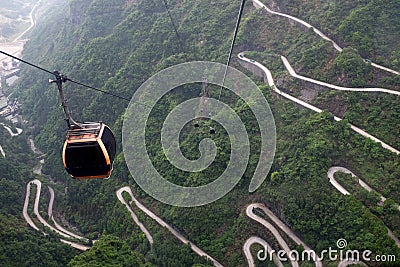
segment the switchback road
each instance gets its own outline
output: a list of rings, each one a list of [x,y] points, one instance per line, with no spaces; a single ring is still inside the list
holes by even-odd
[[[261,254],[257,253],[257,256],[265,257],[266,259],[270,260],[269,252],[273,251],[272,247],[263,239],[259,237],[255,236],[253,236],[246,240],[246,241],[243,247],[243,251],[247,260],[248,264],[249,267],[253,267],[255,266],[255,262],[252,256],[250,248],[253,244],[260,244],[263,248],[263,250]],[[284,266],[281,261],[277,258],[276,253],[272,254],[272,259],[274,262],[276,266],[280,267],[284,267]]]
[[[222,267],[223,265],[219,263],[219,262],[202,250],[189,240],[186,238],[163,220],[148,209],[135,198],[129,186],[127,186],[120,188],[117,192],[117,196],[120,201],[126,206],[127,206],[125,201],[122,196],[122,192],[127,192],[130,196],[134,204],[148,216],[154,220],[163,227],[164,227],[168,230],[178,239],[183,243],[189,245],[190,248],[197,254],[202,257],[206,257],[209,260],[217,267]]]
[[[341,172],[349,174],[353,177],[357,177],[358,179],[359,184],[366,190],[369,192],[374,191],[375,191],[362,180],[355,175],[354,173],[347,169],[343,167],[332,167],[328,170],[327,175],[331,183],[338,191],[344,195],[350,195],[350,193],[345,189],[335,180],[334,175],[337,172]],[[396,244],[400,249],[400,241],[393,233],[389,228],[387,228],[388,232],[388,236],[393,240],[394,240]],[[387,199],[381,195],[380,197],[382,202],[383,202]],[[400,205],[397,204],[398,208],[399,212],[400,210]]]
[[[284,17],[294,21],[308,28],[310,28],[318,35],[323,39],[329,41],[337,51],[341,52],[343,49],[335,42],[315,27],[308,23],[300,19],[290,15],[279,12],[274,11],[270,9],[259,0],[253,0],[253,5],[258,8],[263,8],[268,12],[272,14]],[[383,70],[400,76],[400,72],[394,70],[380,65],[372,62],[371,63],[372,66]]]
[[[281,56],[281,59],[283,63],[288,71],[290,75],[298,79],[302,80],[319,85],[330,88],[331,89],[343,91],[364,92],[373,92],[386,93],[395,95],[400,96],[400,91],[391,90],[383,88],[355,88],[343,87],[331,84],[313,79],[303,76],[297,74],[285,56]]]
[[[266,214],[272,222],[276,225],[289,237],[298,245],[302,245],[304,249],[308,251],[312,251],[312,249],[299,238],[288,226],[284,223],[272,212],[263,204],[259,203],[254,203],[247,206],[246,215],[260,223],[264,225],[275,237],[280,245],[285,251],[287,255],[290,255],[290,250],[286,243],[275,227],[264,219],[255,214],[254,211],[256,209],[262,210],[264,214]],[[315,263],[315,267],[322,267],[322,262],[318,258],[317,254],[312,254],[311,258]],[[297,264],[298,267],[298,262],[291,262],[293,267]]]
[[[34,213],[41,224],[42,223],[46,227],[57,234],[65,238],[75,238],[82,239],[87,241],[87,239],[72,233],[60,226],[58,230],[51,225],[40,215],[39,208],[39,204],[41,192],[41,188],[42,184],[39,180],[35,179],[27,184],[27,188],[23,210],[23,216],[29,225],[37,231],[41,231],[34,223],[28,214],[28,208],[30,196],[31,185],[34,184],[36,185],[36,195],[34,203]],[[84,245],[62,239],[60,241],[68,244],[74,247],[83,251],[89,249],[89,247]],[[49,206],[48,212],[50,216],[54,219],[52,213],[52,209],[54,198],[54,192],[51,188],[50,192],[51,196],[51,200]],[[43,234],[48,235],[44,231]]]
[[[238,57],[241,60],[253,65],[257,67],[263,71],[266,78],[269,86],[271,87],[273,91],[286,98],[302,106],[312,110],[319,113],[323,111],[323,110],[305,102],[284,92],[283,92],[276,87],[275,83],[270,70],[266,67],[260,63],[254,60],[245,57],[243,53],[239,53]],[[382,147],[388,150],[397,154],[400,154],[400,151],[387,144],[381,140],[361,129],[349,123],[350,128],[354,131],[363,136],[381,144]],[[336,116],[334,116],[334,120],[340,121],[343,119]]]

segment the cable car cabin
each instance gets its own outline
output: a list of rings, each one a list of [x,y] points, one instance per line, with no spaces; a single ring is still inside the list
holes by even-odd
[[[77,179],[107,178],[111,175],[112,165],[116,151],[116,144],[114,135],[108,126],[101,122],[97,123],[87,123],[79,124],[79,127],[73,127],[69,129],[66,136],[66,140],[64,144],[62,155],[64,166],[67,172],[73,177]]]

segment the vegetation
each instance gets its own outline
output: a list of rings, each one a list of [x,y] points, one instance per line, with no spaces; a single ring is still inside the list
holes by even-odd
[[[69,262],[68,266],[82,267],[85,266],[136,266],[140,267],[149,266],[144,264],[143,256],[136,252],[133,252],[125,242],[116,237],[109,235],[103,235],[101,239],[95,243],[91,249],[83,253],[76,256]]]
[[[39,232],[34,232],[29,228],[22,224],[20,216],[5,215],[1,212],[0,217],[1,226],[0,231],[1,242],[0,259],[3,266],[66,266],[73,256],[79,252],[76,250],[62,243],[55,237],[46,237]]]
[[[24,131],[20,136],[11,137],[7,130],[1,126],[0,129],[0,143],[5,153],[5,158],[0,153],[0,201],[2,204],[0,207],[0,261],[2,266],[65,266],[73,256],[77,254],[76,250],[62,243],[54,236],[45,236],[41,233],[28,228],[22,216],[22,210],[26,189],[26,183],[35,177],[31,170],[37,163],[30,151],[27,141],[27,136]],[[1,122],[6,123],[3,119]]]
[[[400,258],[400,250],[388,236],[385,224],[399,237],[398,212],[393,207],[393,202],[400,202],[398,191],[400,173],[399,156],[389,152],[373,141],[355,134],[346,123],[353,123],[400,149],[398,120],[400,113],[394,96],[372,94],[338,93],[316,88],[317,96],[312,103],[328,110],[320,114],[305,110],[276,95],[260,80],[258,85],[270,104],[277,128],[277,148],[274,162],[266,181],[255,193],[248,194],[248,185],[259,158],[260,137],[256,119],[245,103],[227,90],[222,90],[221,99],[238,112],[247,129],[251,143],[251,155],[248,167],[240,182],[229,194],[209,205],[192,208],[171,207],[154,200],[139,188],[127,170],[121,144],[121,132],[127,102],[66,82],[65,90],[74,118],[80,121],[105,121],[117,135],[118,147],[112,178],[102,181],[77,181],[70,178],[63,169],[60,154],[66,128],[54,84],[47,84],[49,75],[25,65],[21,69],[21,78],[15,93],[23,104],[22,114],[29,122],[21,136],[10,138],[4,129],[0,127],[0,144],[6,151],[6,158],[0,157],[0,199],[4,204],[0,211],[0,261],[6,265],[79,266],[210,266],[209,262],[193,253],[189,246],[182,244],[166,230],[139,210],[134,208],[140,219],[153,235],[154,245],[150,245],[125,208],[116,198],[115,191],[128,184],[141,202],[198,246],[226,266],[246,266],[241,246],[250,235],[259,235],[279,248],[269,232],[245,215],[245,207],[252,202],[263,202],[317,252],[335,245],[338,238],[346,238],[351,249],[368,249],[377,254],[392,254]],[[61,5],[36,27],[24,51],[24,58],[46,68],[59,70],[73,79],[129,99],[144,81],[158,71],[173,65],[192,60],[207,60],[225,63],[239,4],[235,1],[167,1],[180,38],[176,35],[162,1],[137,1],[71,0],[65,5]],[[302,89],[311,89],[309,85],[289,77],[280,60],[279,55],[285,55],[300,74],[344,86],[385,86],[399,90],[399,78],[374,69],[363,59],[370,57],[395,68],[399,59],[397,25],[390,27],[399,15],[386,16],[381,12],[389,6],[396,10],[396,1],[287,1],[275,1],[283,11],[300,17],[316,25],[347,47],[341,52],[334,50],[330,43],[323,41],[311,30],[290,23],[285,19],[254,8],[248,1],[234,52],[249,51],[250,55],[270,68],[280,88],[294,95],[300,95]],[[146,130],[147,148],[154,166],[170,181],[187,186],[202,185],[219,176],[229,160],[230,145],[224,129],[214,122],[204,121],[205,128],[196,131],[190,124],[185,126],[180,137],[182,152],[189,158],[198,158],[198,143],[207,135],[208,125],[216,126],[217,133],[214,137],[219,153],[215,161],[207,170],[189,175],[169,164],[160,145],[160,128],[168,112],[185,100],[199,95],[200,85],[192,84],[178,88],[161,99],[153,110]],[[90,250],[81,253],[57,241],[56,236],[45,237],[25,226],[21,213],[26,183],[35,177],[31,171],[37,162],[26,143],[28,133],[34,135],[35,142],[46,155],[43,171],[58,183],[56,209],[64,213],[67,220],[91,239],[99,239]],[[354,196],[343,196],[330,185],[325,173],[333,164],[349,168],[389,200],[382,206],[375,206],[375,197],[353,188]],[[391,36],[386,48],[367,50],[363,42],[349,33],[355,26],[362,33],[370,20],[361,23],[359,14],[375,12],[385,26],[382,31]],[[338,123],[332,119],[338,111],[346,119]],[[219,91],[212,87],[211,96],[216,97]],[[233,58],[233,66],[245,71]],[[375,36],[366,31],[367,42]],[[251,72],[246,74],[258,80]]]

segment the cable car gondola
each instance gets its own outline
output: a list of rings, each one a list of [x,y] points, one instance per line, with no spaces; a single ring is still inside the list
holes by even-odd
[[[215,134],[215,129],[212,127],[209,128],[209,133],[211,134]]]
[[[52,72],[29,62],[0,50],[0,53],[48,73],[55,75],[56,79],[49,82],[57,84],[68,127],[66,138],[63,149],[62,156],[65,169],[72,177],[79,179],[102,178],[107,178],[111,175],[113,161],[115,156],[115,150],[116,144],[114,135],[108,126],[101,122],[93,123],[77,123],[71,117],[62,89],[62,84],[68,80],[76,84],[128,101],[130,100],[118,95],[95,88],[69,79],[57,71]],[[237,20],[226,67],[221,86],[218,98],[220,100],[222,90],[231,58],[241,18],[244,8],[245,0],[242,1]],[[203,88],[199,106],[201,113],[205,112],[202,107],[206,105],[208,94],[207,79],[203,77]],[[201,127],[198,118],[205,117],[204,114],[197,114],[194,126],[196,128]],[[170,17],[176,35],[183,47],[182,43],[171,16]],[[209,128],[210,134],[215,134],[216,130],[212,127]],[[170,13],[166,2],[164,1],[165,9]],[[211,118],[210,112],[208,117]]]
[[[103,178],[107,178],[111,175],[112,165],[115,155],[115,148],[116,144],[114,135],[108,126],[101,122],[97,123],[81,123],[79,128],[72,128],[67,131],[66,139],[63,147],[62,156],[65,169],[71,176],[77,179]]]
[[[93,122],[77,123],[72,119],[63,94],[62,83],[68,80],[66,77],[55,71],[56,80],[49,80],[57,84],[66,118],[68,129],[62,152],[62,158],[65,169],[73,178],[80,179],[107,178],[111,175],[112,170],[112,166],[116,151],[116,143],[114,134],[109,127],[102,122]]]

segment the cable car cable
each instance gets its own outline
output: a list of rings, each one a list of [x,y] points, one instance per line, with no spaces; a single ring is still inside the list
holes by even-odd
[[[172,25],[176,36],[177,36],[177,38],[181,47],[181,49],[183,52],[185,51],[183,42],[180,36],[176,26],[172,17],[171,13],[167,4],[166,0],[162,0],[162,1],[167,12]]]
[[[219,97],[218,95],[218,100],[220,100],[221,95],[224,84],[226,78],[227,72],[232,55],[234,46],[236,39],[240,23],[244,8],[245,2],[245,0],[242,0],[235,27],[234,34],[231,44],[230,50],[224,74],[222,84],[220,88]]]
[[[105,94],[130,102],[131,100],[122,96],[112,93],[93,87],[71,79],[66,77],[67,76],[61,76],[63,77],[65,83],[65,81],[69,81],[76,84],[102,93]],[[50,71],[39,66],[22,59],[10,54],[0,50],[0,53],[26,64],[52,75],[60,75],[58,72],[58,74],[54,71]],[[146,107],[153,108],[150,106],[139,102],[135,102],[133,103],[139,104]]]
[[[56,80],[49,80],[50,83],[56,83],[59,91],[62,104],[66,118],[68,129],[62,152],[62,159],[65,169],[73,178],[82,180],[85,179],[105,179],[110,177],[113,167],[113,163],[116,152],[116,142],[115,137],[111,129],[101,121],[93,123],[91,122],[77,123],[72,118],[65,98],[63,94],[62,85],[65,81],[70,81],[85,87],[111,95],[122,99],[129,100],[123,97],[109,93],[91,86],[68,79],[66,76],[57,71],[52,72],[48,70],[12,55],[0,50],[0,53],[10,57],[45,72],[55,76]]]
[[[52,75],[54,75],[54,72],[47,70],[41,67],[24,60],[17,57],[13,55],[12,55],[0,50],[0,54],[1,53],[16,60],[20,61],[33,67],[48,73]]]
[[[245,3],[245,0],[242,0],[236,22],[233,38],[231,43],[230,50],[227,61],[222,82],[219,93],[218,100],[220,100],[222,91],[225,81],[230,61],[232,56],[233,50],[237,36],[238,30],[240,25],[241,17],[242,17]],[[179,34],[176,27],[166,1],[167,0],[162,0],[163,3],[167,11],[172,25],[174,29],[176,35],[182,47],[181,48],[183,51],[183,43]],[[215,133],[215,130],[212,128],[210,128],[210,133]],[[198,127],[198,123],[196,120],[195,125],[195,127]]]
[[[102,90],[85,84],[72,80],[68,78],[68,82],[69,81],[73,83],[78,84],[78,85],[86,87],[86,88],[94,90],[111,96],[122,99],[126,101],[130,102],[130,99],[126,98],[122,96],[118,95]],[[139,104],[141,104],[140,102]]]

